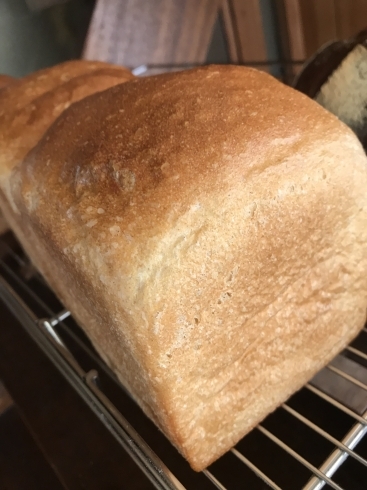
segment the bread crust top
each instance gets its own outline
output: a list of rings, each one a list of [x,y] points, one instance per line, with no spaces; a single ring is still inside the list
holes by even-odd
[[[71,104],[95,92],[104,90],[112,86],[133,78],[132,73],[125,68],[101,62],[94,62],[82,60],[74,60],[38,71],[20,79],[13,79],[12,83],[6,84],[0,92],[0,146],[2,150],[0,158],[0,178],[5,175],[25,157],[28,152],[37,144],[47,129],[62,112]]]
[[[58,193],[60,206],[66,209],[73,205],[77,206],[79,215],[88,215],[98,221],[87,229],[97,236],[123,216],[124,226],[136,234],[149,234],[149,230],[169,226],[168,215],[185,213],[199,187],[201,196],[217,192],[221,189],[242,186],[251,176],[275,165],[292,153],[306,151],[310,148],[343,138],[355,142],[351,132],[335,118],[306,97],[259,71],[235,66],[210,66],[187,71],[134,80],[83,100],[66,110],[36,147],[23,167],[29,167],[27,174],[49,192]],[[97,213],[102,207],[105,212],[103,216]]]

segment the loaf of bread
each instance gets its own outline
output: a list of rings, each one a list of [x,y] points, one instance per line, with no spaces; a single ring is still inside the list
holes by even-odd
[[[133,80],[77,102],[62,114],[26,158],[12,169],[2,158],[0,186],[14,216],[30,256],[91,339],[98,351],[145,411],[196,470],[202,470],[232,446],[343,349],[365,324],[367,299],[367,160],[359,141],[346,126],[312,100],[261,72],[244,67],[214,66]],[[14,145],[13,136],[8,132],[1,146]]]
[[[4,76],[0,78],[0,108],[0,179],[2,183],[0,187],[0,200],[4,208],[9,207],[3,193],[11,170],[21,162],[29,151],[35,146],[47,130],[62,112],[73,103],[96,92],[102,91],[117,84],[124,82],[134,77],[130,71],[125,68],[105,63],[77,60],[68,62],[36,72],[19,80]],[[11,215],[11,208],[6,213],[8,219],[13,228],[16,224]]]
[[[367,30],[365,29],[350,39],[339,41],[333,41],[322,47],[305,64],[295,80],[294,87],[313,98],[321,105],[335,115],[352,129],[360,140],[367,152],[367,85],[366,81],[367,73]]]

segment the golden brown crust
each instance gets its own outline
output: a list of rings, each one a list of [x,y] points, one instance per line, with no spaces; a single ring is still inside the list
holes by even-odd
[[[38,142],[51,125],[63,111],[73,103],[94,93],[102,91],[117,84],[124,82],[134,77],[130,71],[125,68],[105,63],[80,60],[68,62],[36,72],[5,87],[0,93],[0,181],[4,182],[0,192],[0,200],[7,209],[7,219],[15,226],[14,217],[10,216],[11,211],[4,200],[4,192],[6,193],[6,180],[11,170],[23,160],[26,155]]]
[[[0,74],[0,89],[1,89],[10,84],[14,82],[16,79],[10,76],[6,75],[4,75]]]
[[[131,72],[124,68],[104,63],[79,60],[67,62],[47,69],[36,72],[6,87],[0,94],[0,146],[2,150],[0,173],[15,166],[40,139],[48,128],[63,111],[73,103],[87,96],[133,78]]]
[[[21,214],[22,227],[32,238],[31,256],[89,335],[95,345],[143,407],[197,470],[210,464],[331,359],[357,333],[365,321],[367,300],[367,176],[365,153],[351,131],[315,103],[263,73],[240,67],[206,67],[179,73],[135,80],[82,100],[67,109],[11,177],[10,194]]]
[[[125,72],[128,78],[132,76],[130,71],[125,68],[96,61],[75,60],[69,61],[47,68],[37,71],[17,80],[16,86],[11,87],[5,92],[1,94],[0,101],[0,107],[6,114],[15,109],[23,107],[31,102],[32,100],[46,92],[52,90],[58,86],[63,84],[78,76],[86,74],[107,67]]]

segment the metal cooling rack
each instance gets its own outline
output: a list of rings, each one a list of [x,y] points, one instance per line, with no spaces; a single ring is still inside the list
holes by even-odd
[[[202,473],[194,473],[177,452],[153,425],[142,435],[142,415],[137,407],[138,420],[127,419],[124,407],[132,400],[97,354],[83,333],[73,321],[68,311],[63,310],[57,299],[11,240],[0,239],[0,297],[32,337],[151,481],[159,489],[236,489],[240,488],[286,490],[318,490],[323,489],[364,490],[367,474],[367,408],[367,329],[363,330],[357,339],[339,356],[298,393],[292,397],[224,456]]]

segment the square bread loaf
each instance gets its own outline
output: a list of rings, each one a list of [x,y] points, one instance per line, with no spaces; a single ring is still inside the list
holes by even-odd
[[[136,79],[83,99],[66,109],[26,158],[1,183],[9,204],[4,211],[12,214],[22,231],[24,244],[30,256],[105,359],[144,410],[197,471],[203,469],[220,456],[307,381],[354,338],[365,323],[367,300],[367,161],[359,141],[346,126],[312,100],[259,71],[242,67],[211,67]]]
[[[73,103],[94,93],[99,92],[133,78],[132,73],[125,68],[106,63],[82,60],[73,60],[38,71],[20,79],[0,75],[0,205],[4,208],[8,206],[6,196],[11,199],[7,186],[10,173],[25,157],[30,150],[35,146],[58,116]],[[9,210],[6,214],[10,224],[19,237],[23,232]],[[0,235],[9,227],[0,212]]]

